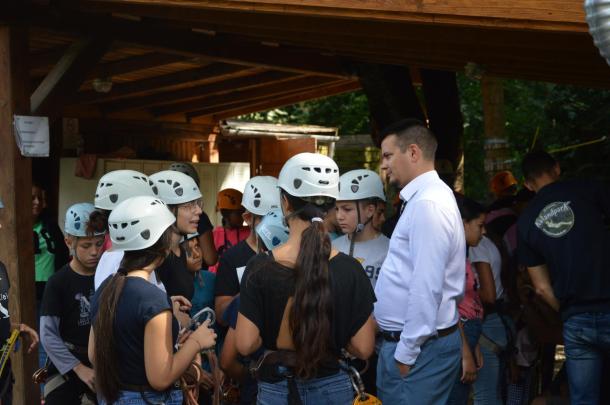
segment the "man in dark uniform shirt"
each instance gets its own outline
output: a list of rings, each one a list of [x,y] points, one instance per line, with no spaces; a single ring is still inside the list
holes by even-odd
[[[610,234],[604,222],[610,217],[610,186],[594,181],[559,181],[560,167],[556,160],[546,152],[532,152],[525,156],[522,167],[526,187],[535,192],[535,196],[518,220],[518,253],[520,262],[527,267],[537,293],[552,307],[559,312],[564,323],[564,339],[571,400],[573,404],[599,404],[603,359],[610,356]]]

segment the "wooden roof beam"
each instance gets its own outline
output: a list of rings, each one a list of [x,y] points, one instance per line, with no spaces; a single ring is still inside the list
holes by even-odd
[[[479,2],[470,0],[418,1],[338,0],[254,0],[231,1],[227,0],[208,0],[204,2],[178,2],[174,0],[159,0],[152,3],[139,0],[87,0],[79,3],[77,7],[84,11],[115,12],[137,15],[146,15],[163,13],[168,17],[191,16],[209,11],[244,12],[263,14],[293,15],[406,22],[425,24],[473,26],[516,29],[587,32],[582,2],[571,0],[516,0],[508,2]]]
[[[200,68],[190,69],[164,75],[123,83],[113,85],[111,92],[105,94],[96,92],[91,90],[78,93],[71,99],[71,103],[80,103],[84,104],[93,103],[106,102],[124,97],[128,97],[138,93],[159,90],[169,87],[181,84],[208,79],[221,79],[236,73],[247,71],[252,68],[236,65],[230,65],[219,63],[215,63]]]
[[[248,101],[240,101],[228,105],[217,107],[213,107],[187,113],[186,116],[188,120],[203,116],[212,116],[218,120],[259,111],[264,111],[272,108],[276,108],[301,102],[357,90],[361,87],[358,81],[351,80],[307,91],[297,91],[279,97],[274,96],[254,102]]]
[[[269,46],[256,42],[249,43],[237,40],[224,39],[182,28],[161,27],[155,24],[148,24],[144,21],[135,21],[89,14],[63,14],[57,18],[51,18],[42,10],[38,9],[32,16],[35,24],[49,27],[55,30],[76,31],[83,33],[101,33],[115,40],[138,44],[158,49],[163,52],[192,56],[198,56],[225,63],[255,66],[304,74],[314,74],[346,79],[349,75],[338,58],[321,54],[314,51],[283,47]]]
[[[87,74],[98,62],[110,47],[111,42],[108,38],[93,37],[78,41],[68,48],[65,53],[36,89],[30,97],[31,113],[35,115],[54,115],[59,113],[65,104],[69,96],[76,92],[84,80]]]
[[[292,80],[281,82],[273,82],[268,85],[245,90],[240,90],[217,96],[208,96],[196,99],[186,102],[157,107],[150,109],[151,113],[155,116],[160,116],[197,110],[204,108],[212,108],[233,103],[239,101],[250,101],[263,99],[297,91],[309,90],[315,88],[327,85],[332,82],[336,82],[336,79],[324,77],[307,76],[305,77],[298,77]]]
[[[116,111],[149,107],[157,105],[168,104],[183,100],[201,97],[203,95],[210,95],[224,93],[238,89],[251,88],[258,87],[273,82],[277,82],[294,78],[297,74],[285,72],[266,72],[259,74],[220,81],[193,87],[172,91],[168,91],[145,96],[130,98],[107,103],[100,105],[100,108],[107,113]]]

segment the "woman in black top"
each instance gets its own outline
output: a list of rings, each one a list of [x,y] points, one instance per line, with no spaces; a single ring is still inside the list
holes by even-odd
[[[336,163],[331,159],[320,154],[302,153],[290,158],[281,170],[278,185],[281,191],[282,210],[290,230],[288,242],[266,254],[255,256],[248,265],[242,281],[240,309],[236,330],[237,349],[243,355],[249,355],[262,346],[266,351],[274,351],[264,358],[258,371],[259,389],[258,404],[318,403],[351,404],[354,396],[349,377],[340,367],[339,362],[342,349],[346,349],[354,356],[365,359],[373,353],[375,328],[372,314],[375,297],[370,283],[357,260],[332,250],[330,240],[324,228],[323,218],[333,206],[338,193],[339,172]]]
[[[214,346],[216,335],[208,326],[207,321],[186,338],[177,352],[178,326],[176,319],[172,317],[172,306],[166,294],[148,281],[150,275],[165,258],[169,249],[174,217],[163,202],[157,198],[141,196],[125,200],[112,211],[109,218],[110,235],[114,246],[125,251],[119,271],[105,281],[96,292],[91,302],[92,328],[89,338],[88,355],[94,366],[97,391],[104,403],[143,405],[153,403],[163,403],[167,405],[182,405],[182,393],[175,384],[200,351]]]

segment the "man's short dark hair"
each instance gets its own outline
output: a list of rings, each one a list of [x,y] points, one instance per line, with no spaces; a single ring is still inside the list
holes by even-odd
[[[422,121],[412,118],[407,118],[392,124],[384,129],[380,134],[381,141],[388,136],[392,135],[396,135],[398,144],[401,151],[404,152],[409,144],[416,144],[422,151],[423,157],[428,160],[434,160],[436,151],[438,144],[436,137],[428,127]]]
[[[536,150],[538,151],[533,151],[526,154],[522,161],[522,172],[526,181],[532,181],[547,173],[552,173],[552,171],[557,164],[557,162],[555,158],[547,152],[542,150]]]

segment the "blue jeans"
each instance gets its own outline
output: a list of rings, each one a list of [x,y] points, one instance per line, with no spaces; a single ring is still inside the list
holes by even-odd
[[[377,370],[377,391],[379,399],[385,404],[415,404],[419,405],[434,404],[446,404],[458,375],[461,363],[461,337],[458,330],[444,337],[428,339],[421,347],[421,351],[406,378],[400,375],[394,356],[396,349],[397,343],[384,340],[380,349]]]
[[[503,403],[502,394],[502,386],[505,382],[502,379],[504,363],[494,352],[481,343],[481,351],[483,358],[483,367],[479,371],[477,375],[477,379],[474,384],[474,405],[497,405]],[[506,327],[504,325],[504,321],[507,325],[511,321],[505,317],[503,322],[498,313],[494,313],[487,316],[482,325],[482,334],[499,346],[504,349],[508,342]]]
[[[352,403],[355,397],[355,393],[352,387],[350,379],[346,372],[340,371],[339,373],[330,376],[308,380],[296,380],[297,386],[301,400],[304,405],[335,404],[339,405],[343,404],[347,405]],[[258,405],[288,405],[288,383],[286,379],[277,383],[269,383],[259,381],[257,401]]]
[[[463,321],[463,329],[469,347],[474,356],[476,346],[482,331],[482,321],[478,319],[473,319],[471,320]],[[457,378],[448,401],[448,404],[453,405],[467,405],[471,384],[465,384],[460,381],[462,369],[460,366],[460,371]]]
[[[568,378],[570,390],[570,399],[572,404],[585,405],[599,403],[602,369],[604,356],[610,356],[610,313],[583,313],[569,317],[564,323],[563,330]]]
[[[144,392],[142,393],[134,391],[120,391],[119,399],[112,405],[148,405],[152,404],[157,405],[182,405],[183,401],[183,395],[181,390],[171,390],[163,393],[155,392]],[[99,403],[101,405],[107,405],[108,403],[100,398]],[[143,395],[146,399],[146,402],[142,397]]]

